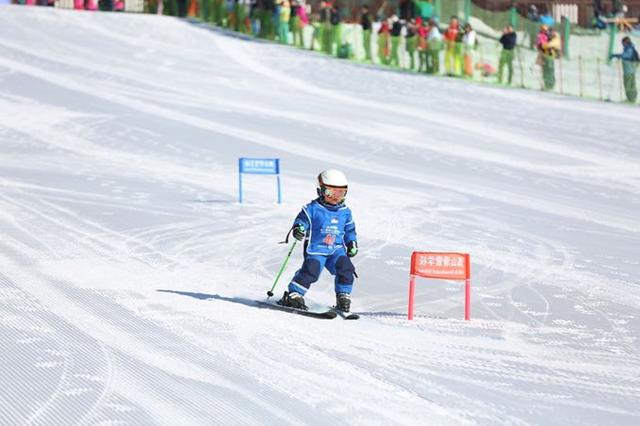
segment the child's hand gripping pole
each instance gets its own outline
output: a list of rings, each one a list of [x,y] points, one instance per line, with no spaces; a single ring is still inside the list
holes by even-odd
[[[273,292],[274,289],[288,262],[294,248],[295,248],[297,241],[295,238],[282,265],[279,271],[271,288],[272,289],[267,292],[268,297],[272,297],[274,295]]]

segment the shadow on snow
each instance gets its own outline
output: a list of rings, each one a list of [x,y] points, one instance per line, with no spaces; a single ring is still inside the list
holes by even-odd
[[[230,297],[222,296],[218,294],[212,294],[192,292],[172,290],[168,289],[158,289],[157,292],[170,293],[193,298],[201,300],[219,300],[227,302],[234,303],[257,308],[264,309],[265,307],[258,304],[256,300],[239,297]]]
[[[158,289],[157,292],[167,293],[194,298],[200,300],[218,300],[242,305],[262,309],[269,309],[269,308],[259,304],[256,300],[239,297],[228,297],[217,294],[212,294],[164,289]],[[382,317],[406,319],[406,313],[380,311],[382,312],[357,312],[360,316],[377,317]],[[415,315],[416,318],[438,318],[436,317],[422,315]]]

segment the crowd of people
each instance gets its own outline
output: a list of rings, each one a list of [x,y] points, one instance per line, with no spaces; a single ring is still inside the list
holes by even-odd
[[[490,64],[475,60],[479,38],[469,22],[461,22],[457,16],[452,16],[446,25],[441,24],[432,0],[400,0],[392,7],[385,0],[375,12],[364,4],[354,18],[347,18],[336,0],[321,0],[314,9],[304,0],[204,0],[199,2],[191,0],[149,0],[146,4],[149,12],[174,14],[183,17],[190,12],[217,25],[255,36],[322,52],[343,58],[353,58],[352,37],[343,37],[343,23],[361,26],[364,61],[395,67],[401,67],[425,73],[471,78],[477,70],[484,76],[496,76],[499,84],[513,84],[514,62],[518,38],[512,25],[506,25],[499,40],[502,47],[497,68]],[[563,55],[560,36],[553,26],[553,19],[533,6],[528,11],[527,19],[540,25],[536,35],[532,39],[532,46],[538,51],[536,63],[541,69],[541,85],[544,90],[553,90],[556,83],[555,61]],[[611,56],[622,61],[624,85],[628,101],[635,102],[637,98],[636,71],[640,62],[637,51],[627,36],[623,41],[623,52]],[[79,9],[123,10],[123,0],[75,0]],[[25,4],[52,5],[52,0],[12,0]],[[193,11],[194,6],[202,9]]]
[[[605,29],[608,27],[607,22],[613,20],[622,20],[622,27],[627,29],[634,30],[633,24],[635,24],[635,29],[640,30],[640,23],[638,19],[629,20],[628,22],[623,19],[627,18],[628,10],[627,6],[620,0],[613,0],[610,7],[601,0],[593,0],[593,10],[592,27],[599,29]]]
[[[317,9],[313,10],[301,0],[245,0],[212,0],[209,20],[216,24],[286,44],[292,44],[344,58],[352,57],[354,46],[343,40],[343,23],[348,22],[360,25],[362,30],[362,46],[365,61],[374,62],[374,47],[378,63],[386,65],[407,68],[431,74],[442,73],[440,57],[444,50],[444,73],[453,76],[472,77],[475,69],[473,57],[478,41],[476,33],[468,22],[462,25],[457,17],[452,17],[446,29],[441,30],[432,0],[400,0],[396,9],[385,3],[373,14],[368,5],[363,5],[356,20],[347,21],[342,15],[342,11],[336,1],[320,1]],[[306,44],[302,32],[307,25],[311,25],[312,35]],[[374,22],[376,30],[375,47],[373,40]]]
[[[121,12],[125,10],[125,0],[73,0],[73,8],[78,10],[103,11],[112,11]],[[7,0],[8,3],[20,4],[30,6],[48,6],[53,7],[55,4],[55,0]],[[2,4],[2,0],[0,0],[0,4]]]

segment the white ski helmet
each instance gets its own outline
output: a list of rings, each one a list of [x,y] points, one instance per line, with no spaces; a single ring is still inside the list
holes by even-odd
[[[320,173],[317,178],[317,192],[319,197],[324,198],[331,195],[331,188],[340,189],[344,189],[341,199],[335,200],[337,204],[343,201],[346,195],[346,191],[348,187],[348,182],[346,176],[338,170],[334,169],[327,169]]]

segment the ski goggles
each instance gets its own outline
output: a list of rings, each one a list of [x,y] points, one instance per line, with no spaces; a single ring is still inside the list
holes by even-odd
[[[322,190],[322,194],[325,198],[337,201],[342,201],[346,196],[348,188],[344,187],[339,187],[323,186]]]

